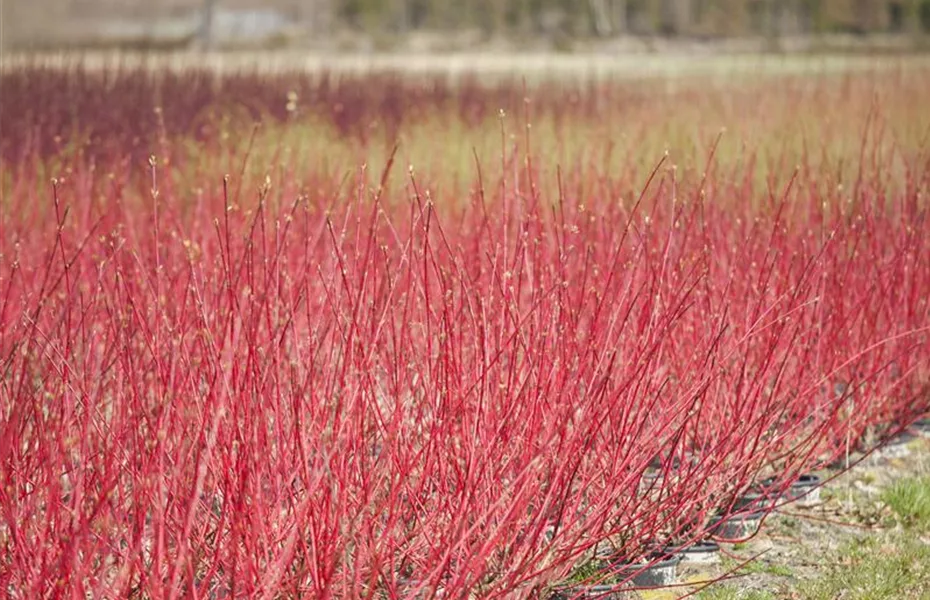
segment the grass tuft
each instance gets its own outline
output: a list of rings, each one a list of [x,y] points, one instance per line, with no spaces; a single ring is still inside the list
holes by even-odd
[[[776,595],[770,591],[762,590],[743,589],[734,585],[720,585],[718,586],[713,586],[703,591],[695,597],[699,600],[776,600]]]
[[[883,492],[882,501],[889,506],[904,526],[911,527],[924,531],[930,530],[930,476],[924,476],[904,479],[895,483]]]

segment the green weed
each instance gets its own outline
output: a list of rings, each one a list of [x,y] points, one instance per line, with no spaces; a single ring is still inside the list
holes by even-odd
[[[884,491],[882,495],[882,501],[891,508],[903,525],[925,531],[930,529],[930,476],[925,476],[900,480]]]

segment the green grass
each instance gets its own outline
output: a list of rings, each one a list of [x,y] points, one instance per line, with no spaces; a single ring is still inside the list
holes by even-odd
[[[930,530],[930,476],[925,476],[900,480],[884,491],[882,495],[882,500],[895,514],[902,525],[924,531]]]
[[[754,561],[744,566],[739,572],[749,574],[767,574],[784,577],[791,577],[794,573],[792,569],[784,565],[759,561]]]
[[[839,551],[829,572],[797,586],[797,597],[804,600],[832,600],[839,597],[845,600],[921,599],[930,597],[930,546],[912,535],[902,533],[892,537],[859,540],[849,543]]]
[[[580,584],[601,583],[604,581],[603,565],[601,560],[590,559],[577,566],[563,583],[573,585]]]
[[[776,600],[777,596],[771,592],[763,590],[752,590],[742,589],[734,585],[715,585],[703,591],[696,596],[697,600]]]
[[[801,525],[800,521],[796,518],[788,516],[783,516],[779,515],[778,518],[772,520],[770,527],[773,531],[777,531],[785,535],[795,536],[799,533]]]
[[[753,560],[739,567],[741,560],[725,557],[722,561],[723,568],[728,571],[732,570],[739,575],[765,574],[783,577],[789,577],[794,575],[793,570],[788,566],[767,561],[757,560]]]
[[[791,584],[787,591],[776,593],[770,591],[748,589],[736,583],[713,585],[694,596],[700,600],[774,600],[778,598],[790,598],[798,600],[906,600],[922,600],[930,598],[930,544],[922,540],[911,531],[900,531],[890,534],[849,541],[836,552],[823,558],[824,569],[817,575]],[[760,574],[790,576],[794,573],[787,567],[755,561],[738,570],[739,575]]]

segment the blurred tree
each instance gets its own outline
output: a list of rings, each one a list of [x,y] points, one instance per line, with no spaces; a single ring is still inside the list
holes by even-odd
[[[589,5],[593,23],[593,30],[599,37],[606,37],[626,33],[627,29],[627,10],[628,12],[627,0],[589,0]]]
[[[560,45],[573,37],[665,34],[676,36],[765,36],[776,47],[779,36],[809,33],[849,32],[853,33],[884,32],[909,33],[919,37],[930,33],[930,0],[0,0],[0,45],[38,45],[68,30],[68,20],[118,17],[141,19],[196,17],[200,24],[197,37],[199,44],[210,46],[213,15],[221,9],[264,9],[277,11],[317,35],[345,27],[368,36],[401,35],[418,30],[478,30],[486,40],[496,37],[543,38]]]
[[[930,0],[921,0],[919,4],[916,8],[916,18],[913,19],[915,29],[922,31],[924,33],[930,33]]]
[[[217,0],[203,0],[203,4],[201,25],[199,35],[201,47],[208,49],[212,47],[212,31],[216,5]]]
[[[930,0],[316,0],[309,3],[331,15],[337,21],[362,30],[406,32],[419,29],[443,29],[478,28],[487,39],[495,36],[549,34],[607,37],[631,33],[640,35],[661,32],[670,35],[730,36],[763,35],[772,38],[788,34],[839,31],[901,31],[921,27],[921,20],[930,23]]]
[[[316,34],[327,31],[333,24],[335,16],[335,4],[334,0],[296,0],[293,10],[295,21],[307,27],[312,33]]]
[[[481,29],[486,37],[504,33],[507,26],[507,16],[506,3],[499,0],[476,0],[475,5],[477,7],[476,16],[476,23]]]
[[[692,0],[661,0],[661,31],[668,35],[680,35],[688,33],[692,22],[691,8],[692,10]]]

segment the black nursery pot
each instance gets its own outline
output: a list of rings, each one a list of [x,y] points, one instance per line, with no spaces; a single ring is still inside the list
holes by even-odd
[[[774,508],[779,499],[778,494],[772,490],[776,482],[772,477],[764,480],[759,484],[739,497],[734,504],[734,509],[738,511],[762,511]]]
[[[555,591],[549,596],[549,600],[569,600],[577,598],[581,599],[596,598],[602,600],[617,600],[624,597],[621,592],[616,591],[616,586],[606,585],[578,585],[574,586],[567,586]]]
[[[910,429],[905,429],[891,439],[890,444],[907,444],[917,439],[917,433],[909,430]]]
[[[644,493],[650,491],[656,491],[662,489],[665,477],[661,472],[653,470],[644,473],[641,477],[639,487],[639,492]]]
[[[675,583],[677,576],[677,569],[682,557],[676,554],[655,562],[629,563],[619,563],[615,565],[614,570],[618,579],[625,580],[629,579],[637,587],[665,587]]]
[[[756,511],[752,512],[735,514],[725,518],[718,516],[713,517],[709,524],[708,530],[714,539],[725,542],[735,541],[735,542],[744,540],[753,536],[758,531],[765,513],[764,511]]]
[[[910,450],[907,445],[918,437],[915,434],[905,430],[881,443],[877,450],[880,455],[886,458],[900,458],[905,457],[910,454]]]
[[[918,420],[913,423],[912,428],[917,434],[923,437],[930,437],[930,418],[923,418]]]
[[[719,561],[719,556],[720,548],[719,544],[711,540],[702,540],[679,550],[678,554],[682,562],[692,564],[711,564]]]
[[[418,599],[427,597],[431,591],[428,585],[423,588],[416,595],[412,595],[412,591],[420,587],[423,582],[420,580],[403,577],[399,577],[397,581],[398,587],[398,591],[402,594],[404,598],[408,597]],[[441,599],[446,597],[445,590],[440,586],[432,590],[433,598]]]
[[[820,503],[820,487],[822,482],[819,476],[812,474],[806,474],[799,477],[790,487],[785,493],[786,500],[793,502],[798,506],[803,508],[813,506]]]

